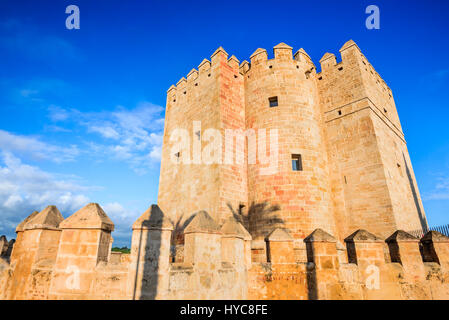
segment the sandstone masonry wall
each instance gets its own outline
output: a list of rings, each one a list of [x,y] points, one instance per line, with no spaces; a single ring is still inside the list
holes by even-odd
[[[232,216],[220,225],[205,211],[196,212],[184,231],[184,262],[173,262],[170,252],[173,224],[157,205],[152,206],[134,223],[131,254],[103,255],[103,248],[110,248],[110,234],[113,224],[98,204],[89,204],[64,221],[55,207],[48,207],[18,229],[19,246],[15,246],[11,263],[2,260],[0,267],[0,299],[295,299],[449,299],[449,238],[431,230],[420,240],[403,231],[397,231],[385,239],[363,230],[358,230],[345,238],[345,247],[340,247],[336,238],[322,229],[316,229],[303,240],[305,259],[297,251],[293,236],[285,229],[275,228],[264,240],[266,254],[259,263],[255,261],[250,244],[252,239],[247,230]]]

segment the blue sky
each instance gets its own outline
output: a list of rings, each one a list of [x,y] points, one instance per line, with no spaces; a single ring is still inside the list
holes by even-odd
[[[447,132],[449,113],[449,43],[447,33],[449,29],[449,1],[443,1],[271,1],[239,1],[235,2],[191,1],[139,1],[92,0],[50,1],[1,0],[0,6],[0,233],[14,238],[14,228],[25,216],[50,204],[56,204],[65,217],[89,202],[99,202],[116,225],[115,245],[130,245],[130,224],[152,203],[156,203],[159,173],[159,162],[166,90],[221,46],[243,62],[259,47],[266,48],[272,56],[272,47],[282,41],[296,49],[304,47],[319,68],[318,61],[327,50],[339,56],[338,50],[349,38],[354,40],[393,91],[429,222],[433,225],[448,224],[449,186],[449,136]],[[365,28],[366,8],[370,3],[380,7],[380,30],[369,30]],[[67,30],[65,8],[72,3],[80,7],[80,30]]]

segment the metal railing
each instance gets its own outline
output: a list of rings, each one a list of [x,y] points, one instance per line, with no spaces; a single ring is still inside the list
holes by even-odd
[[[440,226],[437,226],[431,227],[427,229],[422,229],[410,231],[407,232],[414,236],[418,238],[422,238],[428,231],[435,231],[439,232],[444,235],[448,237],[449,237],[449,225],[444,225]]]

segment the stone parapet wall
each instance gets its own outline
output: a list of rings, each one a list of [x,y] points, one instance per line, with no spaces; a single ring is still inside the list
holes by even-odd
[[[332,235],[321,229],[317,229],[301,241],[305,245],[299,246],[287,229],[276,228],[262,241],[255,241],[253,247],[251,237],[241,223],[231,217],[220,226],[206,211],[197,212],[183,231],[184,238],[182,263],[171,256],[173,223],[156,205],[151,206],[133,225],[132,249],[130,254],[112,253],[104,254],[104,247],[110,248],[110,235],[115,226],[98,204],[89,204],[64,221],[56,207],[48,207],[39,213],[19,230],[11,261],[0,259],[0,299],[103,299],[107,300],[140,299],[261,299],[288,299],[295,300],[318,299],[449,299],[449,238],[435,231],[430,231],[420,240],[403,231],[397,231],[385,240],[365,230],[359,230],[344,238],[344,245]],[[35,223],[40,220],[48,223]]]

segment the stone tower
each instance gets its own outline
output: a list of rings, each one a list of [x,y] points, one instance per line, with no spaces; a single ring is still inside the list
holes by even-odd
[[[339,241],[358,229],[366,229],[385,237],[398,229],[411,230],[425,228],[427,224],[424,211],[391,90],[376,72],[353,41],[349,41],[340,49],[342,61],[338,64],[335,55],[328,53],[320,60],[321,72],[317,73],[314,63],[302,48],[293,55],[292,47],[282,43],[274,47],[274,59],[269,59],[265,49],[257,49],[248,61],[240,62],[221,48],[217,49],[209,61],[205,59],[200,65],[168,90],[158,203],[163,212],[169,216],[178,227],[185,225],[193,213],[205,209],[218,223],[222,223],[231,215],[241,216],[256,243],[278,227],[288,229],[296,242],[318,228],[338,236]],[[267,173],[264,169],[274,163],[276,169]],[[261,160],[265,157],[271,159],[269,165]]]

